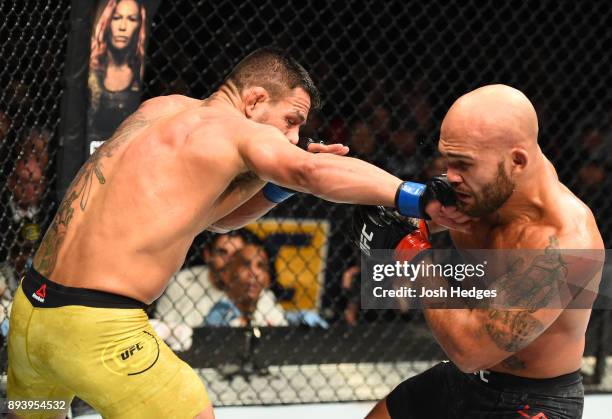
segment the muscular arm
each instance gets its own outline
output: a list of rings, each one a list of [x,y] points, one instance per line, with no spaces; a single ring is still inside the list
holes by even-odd
[[[212,225],[208,227],[208,230],[217,233],[225,233],[229,231],[243,227],[251,222],[256,220],[264,215],[277,204],[268,200],[260,190],[257,194],[231,213],[216,222]],[[262,186],[265,184],[262,180]]]
[[[509,306],[518,307],[514,309],[476,308],[472,309],[424,309],[425,317],[434,335],[451,360],[463,371],[470,372],[488,368],[501,362],[512,362],[512,355],[526,347],[537,338],[556,320],[563,310],[559,301],[564,299],[559,293],[558,285],[566,281],[568,274],[568,265],[560,253],[557,237],[551,236],[547,248],[538,256],[529,261],[522,258],[515,260],[509,272],[495,281],[494,287]],[[591,278],[594,271],[590,269]],[[558,303],[551,304],[552,300]]]
[[[248,167],[261,178],[297,191],[309,193],[332,202],[393,206],[396,192],[401,180],[379,168],[361,160],[326,153],[312,154],[302,150],[290,144],[279,131],[271,127],[261,127],[255,135],[240,145],[240,153]]]
[[[231,213],[216,222],[212,225],[207,230],[218,233],[224,233],[228,231],[240,228],[260,218],[278,204],[271,201],[266,198],[261,190],[258,193]],[[348,147],[338,144],[325,144],[313,143],[308,146],[308,151],[312,153],[329,153],[339,155],[345,155],[348,151]],[[260,181],[260,188],[265,185],[265,181]]]

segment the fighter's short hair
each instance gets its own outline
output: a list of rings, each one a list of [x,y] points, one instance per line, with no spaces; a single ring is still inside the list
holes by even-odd
[[[316,109],[320,108],[320,94],[307,70],[285,51],[272,47],[265,47],[254,51],[240,61],[226,78],[225,82],[231,82],[241,91],[246,87],[259,86],[265,88],[273,100],[283,96],[287,91],[299,87],[305,90],[310,95],[311,108]]]

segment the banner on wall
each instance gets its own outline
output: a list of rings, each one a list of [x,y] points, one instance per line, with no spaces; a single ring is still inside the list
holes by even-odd
[[[286,311],[301,310],[319,310],[320,298],[323,289],[327,256],[327,247],[329,232],[329,224],[327,220],[310,219],[271,218],[259,220],[245,227],[269,244],[272,244],[275,249],[274,267],[277,281],[283,288],[294,290],[292,299],[281,303]]]
[[[125,118],[135,111],[140,104],[143,84],[145,49],[152,17],[159,4],[159,0],[97,0],[96,11],[91,32],[90,45],[88,88],[89,94],[89,105],[87,115],[87,149],[90,155],[101,144],[108,139]]]

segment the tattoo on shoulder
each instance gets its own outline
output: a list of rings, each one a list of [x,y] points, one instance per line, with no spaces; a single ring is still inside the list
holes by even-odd
[[[86,209],[94,179],[101,185],[106,183],[103,167],[103,160],[112,156],[114,152],[132,136],[134,132],[147,125],[149,121],[145,119],[142,111],[137,111],[122,123],[115,132],[112,137],[95,151],[80,169],[68,189],[64,198],[60,204],[58,211],[46,233],[34,258],[34,266],[41,274],[48,276],[52,273],[55,267],[59,250],[64,240],[69,226],[76,209],[73,205],[78,199],[78,207],[83,213]]]
[[[528,345],[545,330],[544,325],[532,314],[538,310],[547,307],[551,300],[558,295],[558,285],[568,274],[567,264],[563,261],[556,236],[550,236],[548,245],[542,254],[537,256],[530,262],[520,257],[512,263],[510,271],[496,282],[497,289],[507,298],[506,302],[509,306],[518,308],[504,310],[488,309],[484,329],[499,348],[508,352],[517,352]]]

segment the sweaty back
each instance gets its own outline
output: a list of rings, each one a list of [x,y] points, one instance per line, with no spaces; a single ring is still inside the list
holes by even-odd
[[[202,102],[188,98],[169,96],[146,102],[118,128],[116,132],[83,166],[72,183],[35,257],[35,269],[62,285],[98,289],[128,296],[144,301],[156,298],[172,275],[181,265],[194,236],[205,227],[217,209],[215,204],[242,167],[227,131],[227,116],[217,110],[202,106]],[[206,134],[194,139],[193,133],[201,132],[204,125]]]

